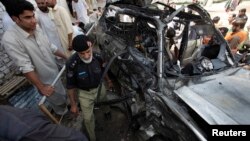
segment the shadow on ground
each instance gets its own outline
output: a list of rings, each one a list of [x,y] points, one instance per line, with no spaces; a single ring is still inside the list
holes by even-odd
[[[96,131],[96,133],[97,141],[127,141],[128,129],[129,125],[128,124],[128,120],[126,115],[123,110],[122,112],[121,104],[116,104],[118,105],[112,105],[110,106],[111,112],[111,118],[106,118],[103,108],[103,106],[95,107],[94,111],[95,115]],[[67,127],[75,128],[76,129],[84,132],[84,130],[82,127],[82,115],[80,112],[80,114],[77,118],[73,120],[68,118],[69,117],[64,117],[61,122],[61,124]]]

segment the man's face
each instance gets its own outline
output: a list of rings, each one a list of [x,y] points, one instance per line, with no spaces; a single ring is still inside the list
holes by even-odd
[[[237,15],[241,16],[245,15],[245,12],[239,11],[239,14]]]
[[[28,32],[34,31],[36,28],[37,20],[36,22],[34,11],[27,10],[23,10],[25,11],[17,17],[15,17],[13,18],[17,25],[21,27],[24,30]]]
[[[37,5],[38,7],[41,11],[46,12],[48,8],[47,7],[45,0],[36,0]]]
[[[54,7],[56,4],[56,0],[46,0],[46,5],[49,7]]]
[[[78,52],[78,54],[82,59],[87,60],[91,59],[92,55],[92,47],[90,47],[86,50],[81,52]]]
[[[233,15],[231,13],[228,18],[229,23],[231,23],[234,19]]]
[[[212,36],[211,35],[207,35],[203,37],[203,41],[201,42],[205,45],[208,45],[212,38]]]
[[[232,28],[232,32],[236,32],[240,30],[240,25],[235,23],[233,23]]]

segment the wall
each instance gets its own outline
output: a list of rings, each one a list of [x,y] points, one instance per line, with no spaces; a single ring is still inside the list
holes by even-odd
[[[15,73],[16,68],[17,69],[13,62],[4,49],[2,45],[1,45],[0,46],[0,85],[1,85],[8,80],[12,78]],[[4,32],[4,28],[2,20],[3,15],[5,11],[5,9],[1,2],[0,4],[0,40],[2,37]],[[1,42],[0,43],[1,44]]]

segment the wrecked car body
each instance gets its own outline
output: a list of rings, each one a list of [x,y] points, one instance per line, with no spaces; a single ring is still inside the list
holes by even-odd
[[[113,2],[108,0],[102,16],[96,28],[96,42],[99,47],[106,61],[108,62],[107,67],[114,77],[117,84],[117,90],[121,97],[127,97],[124,106],[128,111],[127,113],[130,118],[130,123],[131,127],[137,130],[143,140],[157,140],[186,141],[207,140],[207,136],[206,131],[209,125],[242,124],[250,124],[250,98],[248,85],[250,81],[250,72],[238,67],[222,34],[214,26],[209,15],[203,8],[196,4],[187,5],[175,10],[169,6],[159,3],[150,4],[150,1],[143,1],[132,2],[128,0],[122,1],[118,1]],[[213,47],[212,51],[204,47],[204,37],[209,36],[213,39]],[[186,7],[193,12],[185,12]]]

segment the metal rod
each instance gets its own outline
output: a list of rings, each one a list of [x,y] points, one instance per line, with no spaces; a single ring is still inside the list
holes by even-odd
[[[62,69],[61,69],[59,73],[54,80],[51,85],[54,86],[63,73],[66,67],[65,64]],[[46,99],[46,96],[43,96],[41,100],[39,101],[39,105],[45,104],[44,103]]]

